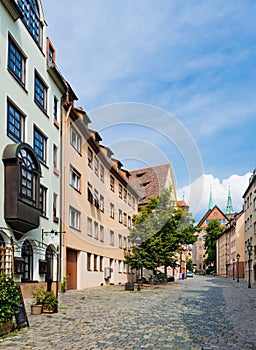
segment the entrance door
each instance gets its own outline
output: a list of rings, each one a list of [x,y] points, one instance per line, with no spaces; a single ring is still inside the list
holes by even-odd
[[[68,290],[73,289],[77,289],[77,250],[67,249],[67,278],[68,276],[67,283],[67,288]]]

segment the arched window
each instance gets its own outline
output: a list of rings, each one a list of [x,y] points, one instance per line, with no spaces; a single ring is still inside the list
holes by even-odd
[[[33,279],[33,249],[31,243],[28,241],[30,240],[25,240],[22,247],[22,257],[24,260],[24,274],[22,280],[23,281],[28,281]]]
[[[46,276],[46,282],[48,281],[52,281],[53,279],[53,262],[54,252],[51,246],[49,245],[46,250],[46,258],[45,256],[47,263],[47,272],[45,278]]]
[[[31,156],[26,149],[21,149],[18,155],[18,157],[20,160],[20,193],[22,197],[30,202],[34,205],[36,204],[36,179],[37,175],[35,171],[36,171],[36,165]]]
[[[37,1],[33,0],[19,0],[18,3],[19,7],[23,14],[23,21],[32,35],[36,42],[41,46],[42,46],[42,21],[40,21],[40,16]]]

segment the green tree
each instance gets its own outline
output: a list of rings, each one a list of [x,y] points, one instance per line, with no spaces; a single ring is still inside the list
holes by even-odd
[[[142,242],[139,248],[140,256],[140,265],[145,268],[154,270],[160,266],[171,266],[176,267],[177,254],[184,244],[189,244],[194,242],[196,238],[194,234],[196,230],[193,224],[194,222],[191,215],[188,211],[176,207],[171,195],[172,189],[165,189],[159,197],[155,198],[150,198],[148,205],[144,206],[141,213],[135,217],[135,222],[134,226],[130,231],[130,236],[133,243],[135,243],[137,236],[141,238]],[[138,263],[138,247],[134,245],[131,253],[126,255],[125,261],[134,268],[136,268]]]
[[[223,229],[220,224],[218,220],[219,219],[215,219],[210,221],[206,229],[205,241],[205,245],[206,251],[207,256],[204,262],[207,266],[210,266],[216,269],[216,243],[217,239],[221,234],[223,231]]]

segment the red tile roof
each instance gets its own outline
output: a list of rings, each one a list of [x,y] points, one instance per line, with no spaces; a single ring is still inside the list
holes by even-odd
[[[144,205],[149,202],[148,197],[156,197],[160,195],[164,188],[166,188],[166,183],[168,176],[168,172],[171,167],[169,163],[161,165],[145,168],[130,171],[131,177],[130,175],[129,183],[136,191],[140,197],[139,205]]]

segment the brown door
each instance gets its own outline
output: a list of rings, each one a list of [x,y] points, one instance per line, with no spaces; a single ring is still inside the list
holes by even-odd
[[[77,250],[67,249],[67,277],[68,275],[67,284],[67,289],[69,290],[73,289],[77,289]]]

